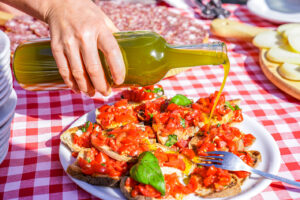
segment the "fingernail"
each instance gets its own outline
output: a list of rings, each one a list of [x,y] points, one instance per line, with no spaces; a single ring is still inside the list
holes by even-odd
[[[125,79],[125,67],[123,59],[119,59],[118,62],[120,63],[118,63],[120,67],[119,66],[120,71],[120,75],[116,77],[116,80],[115,81],[117,85],[119,85],[123,83]]]
[[[95,90],[90,91],[88,92],[88,96],[93,97],[95,94]]]
[[[72,91],[76,94],[78,94],[80,92],[78,88],[72,88]]]
[[[111,94],[112,90],[110,87],[107,91],[102,93],[103,96],[109,96]]]

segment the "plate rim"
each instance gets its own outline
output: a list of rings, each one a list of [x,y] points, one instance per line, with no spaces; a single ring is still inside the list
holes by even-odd
[[[277,23],[281,24],[284,23],[299,23],[300,21],[300,13],[293,14],[283,13],[282,13],[278,11],[274,11],[269,9],[267,11],[269,12],[260,12],[263,10],[259,7],[254,7],[253,4],[255,4],[258,2],[262,5],[267,5],[265,1],[266,0],[248,0],[247,3],[247,7],[250,12],[266,20]],[[270,15],[274,17],[274,14],[278,14],[279,16],[279,18],[271,18],[269,17]],[[299,20],[291,20],[293,19],[297,19],[297,16]],[[288,18],[290,19],[285,19]]]
[[[279,170],[281,162],[281,156],[278,145],[272,135],[265,129],[266,128],[253,118],[244,113],[243,112],[244,119],[242,123],[246,123],[248,121],[251,123],[255,123],[259,129],[268,134],[264,135],[270,138],[271,139],[266,141],[275,148],[272,149],[274,159],[272,162],[268,171],[270,173],[277,174]],[[98,197],[102,199],[108,199],[108,200],[112,198],[112,196],[108,196],[107,194],[102,194],[102,196],[95,195],[94,193],[89,190],[89,186],[90,187],[94,188],[93,189],[97,189],[93,187],[98,187],[100,186],[95,186],[87,183],[83,181],[78,180],[70,176],[66,171],[62,163],[63,156],[62,153],[65,150],[69,151],[69,152],[71,156],[71,153],[67,146],[60,142],[59,149],[59,159],[62,166],[65,172],[70,179],[82,189],[94,196]],[[272,181],[272,180],[267,179],[265,178],[261,178],[261,180],[256,180],[259,181],[259,185],[260,186],[249,189],[249,191],[245,193],[241,193],[237,195],[232,197],[218,198],[219,199],[237,199],[250,198],[258,194],[268,187]],[[82,115],[69,124],[61,133],[68,128],[69,128],[73,127],[75,123],[86,116],[91,115],[95,115],[95,110],[98,108],[95,108],[95,109]],[[120,188],[110,188],[113,189],[117,189],[118,193],[120,192]],[[204,198],[199,197],[199,200]],[[242,186],[242,192],[243,190],[243,184]],[[104,187],[106,186],[101,186]],[[123,199],[125,198],[120,198]]]
[[[0,127],[4,125],[13,114],[15,111],[15,110],[17,103],[17,95],[14,89],[11,89],[10,95],[6,95],[9,96],[7,100],[5,101],[7,102],[11,100],[12,101],[14,101],[10,108],[7,108],[8,112],[4,114],[7,114],[5,115],[0,116]],[[4,104],[3,103],[0,107],[0,111],[1,109],[2,108]],[[1,117],[4,116],[3,118]]]

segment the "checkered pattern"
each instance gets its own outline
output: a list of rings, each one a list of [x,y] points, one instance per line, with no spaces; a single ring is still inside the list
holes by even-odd
[[[82,95],[74,94],[68,90],[58,91],[36,92],[24,91],[14,80],[14,87],[18,96],[18,102],[15,116],[13,121],[8,153],[5,160],[0,166],[0,199],[15,199],[19,198],[26,199],[94,199],[94,197],[77,186],[68,178],[60,163],[58,153],[60,140],[59,136],[62,130],[76,118],[107,102],[113,102],[119,99],[119,90],[115,90],[110,97],[104,98],[99,95],[91,99]],[[277,89],[263,74],[258,64],[258,49],[249,43],[244,43],[231,40],[226,40],[228,47],[228,52],[231,63],[231,69],[225,89],[229,99],[238,98],[242,99],[243,112],[250,116],[265,126],[275,139],[280,149],[282,160],[279,175],[288,178],[300,181],[300,102]],[[179,93],[194,97],[206,95],[219,89],[223,76],[223,71],[221,66],[210,67],[205,66],[193,68],[174,77],[166,78],[160,82],[164,87],[168,95]],[[252,199],[300,199],[300,191],[278,182],[274,181],[271,185]],[[275,27],[275,25],[261,20],[248,12],[244,6],[228,5],[225,7],[233,12],[231,18],[258,26]],[[208,29],[210,21],[202,21],[203,25]],[[184,15],[191,15],[191,13],[184,11]]]

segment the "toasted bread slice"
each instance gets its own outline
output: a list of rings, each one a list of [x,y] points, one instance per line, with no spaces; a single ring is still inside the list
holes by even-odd
[[[221,120],[218,120],[216,116],[213,116],[211,119],[211,125],[223,124],[230,123],[235,124],[233,123],[232,123],[234,116],[234,111],[232,110],[231,109],[228,113],[223,116]],[[238,105],[239,107],[241,100],[239,99],[235,99],[227,101],[232,105]],[[201,122],[197,125],[201,128],[206,123]],[[206,114],[205,119],[209,119],[210,114]],[[226,106],[225,104],[222,106]]]
[[[90,149],[82,149],[79,153],[77,159],[73,164],[69,165],[66,172],[74,178],[84,181],[93,185],[99,185],[104,186],[117,187],[119,186],[119,182],[121,178],[122,177],[110,177],[107,175],[99,174],[95,174],[89,175],[82,173],[82,171],[79,165],[78,164],[78,160],[80,157],[84,159],[88,151],[90,151]]]
[[[194,127],[189,127],[184,129],[176,130],[170,135],[175,135],[177,136],[177,140],[188,140],[189,138],[194,136],[199,130],[199,129],[200,128],[192,126]],[[162,136],[161,132],[158,128],[157,133],[157,139],[159,143],[165,145],[168,140],[168,136]]]
[[[120,188],[125,197],[130,200],[157,200],[161,199],[166,200],[174,200],[176,199],[171,196],[170,196],[167,198],[160,198],[148,197],[140,195],[136,196],[137,197],[132,197],[131,194],[132,188],[128,186],[125,185],[126,181],[128,177],[123,177],[121,180],[120,184]]]
[[[68,129],[64,132],[61,134],[60,138],[61,142],[62,142],[73,152],[78,152],[85,148],[80,146],[74,143],[74,135],[75,133],[78,137],[79,136],[83,133],[81,129],[85,126],[83,125],[81,126],[75,127]]]
[[[140,104],[141,103],[132,102],[128,102],[128,104],[123,106],[116,106],[116,104],[112,105],[104,105],[96,109],[95,113],[96,115],[96,122],[104,129],[111,129],[120,127],[125,125],[129,123],[136,123],[138,122],[136,114],[134,112],[134,108]],[[113,120],[112,121],[108,123],[105,118],[106,115],[101,115],[101,114],[106,112],[100,110],[104,107],[104,106],[109,107],[112,109],[115,109],[113,113],[111,113],[113,118]],[[121,113],[126,114],[129,116],[125,118],[123,116],[122,120],[117,120],[114,118],[114,114],[119,114]]]
[[[247,151],[253,159],[254,161],[251,166],[251,167],[256,168],[261,161],[261,153],[259,151],[253,150],[249,150],[251,151]],[[241,184],[248,178],[240,178],[239,180]]]
[[[100,151],[104,152],[105,154],[114,159],[120,161],[126,161],[124,162],[134,161],[137,159],[138,155],[136,156],[130,156],[128,153],[120,154],[112,149],[110,146],[101,144],[99,141],[98,137],[97,139],[97,134],[92,134],[91,137],[91,141],[92,145]],[[153,144],[151,143],[156,143],[156,139],[150,138],[146,138],[146,137],[142,139],[142,143],[148,145]],[[109,136],[111,132],[110,132],[111,130],[104,130],[103,129],[102,134],[105,137]],[[140,124],[129,124],[127,126],[134,126],[139,127],[142,129],[140,130],[145,129],[145,126]],[[123,127],[119,127],[118,129],[120,130],[125,127],[125,126]],[[125,135],[122,137],[126,137],[126,133]],[[114,129],[113,131],[118,130],[116,129]],[[126,131],[122,132],[125,133],[125,132]],[[119,136],[114,136],[117,137]]]
[[[241,192],[241,185],[239,179],[236,175],[232,174],[231,175],[231,182],[227,185],[225,189],[220,191],[216,191],[212,188],[208,188],[200,187],[195,192],[198,196],[206,198],[216,198],[227,197],[236,195]],[[197,176],[200,178],[203,178],[201,177]]]

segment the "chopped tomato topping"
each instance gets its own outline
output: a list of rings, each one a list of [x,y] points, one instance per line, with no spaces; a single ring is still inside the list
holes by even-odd
[[[127,124],[127,125],[111,130],[102,131],[93,133],[91,137],[93,145],[100,146],[106,145],[110,147],[114,151],[122,155],[134,156],[138,156],[143,152],[149,150],[149,139],[156,137],[151,127],[147,126],[139,126],[135,124]]]
[[[164,197],[172,196],[175,198],[177,194],[189,194],[195,192],[198,186],[197,176],[191,176],[187,185],[184,185],[180,183],[179,178],[176,173],[172,173],[174,174],[168,174],[164,175],[165,182],[166,188],[166,194]],[[152,186],[139,183],[133,179],[131,178],[127,178],[125,184],[125,186],[130,187],[132,188],[131,195],[133,197],[135,197],[139,195],[150,197],[160,198],[161,196],[160,192],[159,192],[154,188]]]
[[[134,123],[138,122],[136,114],[134,111],[132,106],[128,105],[128,100],[124,99],[117,102],[113,105],[105,105],[103,106],[98,109],[99,113],[97,117],[98,120],[102,128],[105,129],[113,127],[116,125],[124,125],[130,123]]]
[[[222,190],[224,187],[225,186],[229,184],[231,180],[231,176],[227,170],[222,170],[224,169],[216,168],[215,166],[212,166],[208,167],[196,167],[192,174],[201,177],[199,180],[201,185],[208,188],[211,187],[212,187],[217,191]]]
[[[91,147],[90,140],[90,134],[91,132],[89,131],[87,131],[83,133],[79,136],[77,134],[73,134],[73,143],[79,145],[77,146],[87,148]]]
[[[247,165],[252,166],[254,162],[254,159],[248,154],[250,153],[244,152],[238,152],[235,154],[241,158],[239,159],[242,159]],[[243,171],[236,171],[232,172],[234,173],[240,178],[245,178],[249,176],[250,174],[249,172]]]
[[[130,101],[137,102],[141,102],[147,100],[151,100],[159,96],[159,94],[163,93],[162,86],[160,85],[155,85],[157,86],[152,85],[151,86],[141,87],[132,87],[129,89],[122,92],[122,98],[126,99]]]
[[[185,164],[185,162],[180,158],[178,153],[166,153],[161,150],[162,149],[157,149],[154,153],[154,154],[157,158],[159,162],[160,166],[163,166],[176,168],[182,171],[184,171],[186,167]]]
[[[247,147],[251,145],[252,145],[256,138],[251,134],[246,134],[244,135],[243,135],[242,139],[245,147]]]
[[[103,174],[107,175],[111,177],[118,177],[124,175],[128,170],[129,169],[127,164],[128,163],[115,160],[109,157],[105,154],[102,152],[100,152],[94,148],[91,149],[91,150],[86,153],[85,158],[80,157],[78,160],[78,165],[80,166],[82,173],[89,175],[91,175],[95,173],[99,174]]]
[[[180,153],[181,153],[190,159],[193,159],[195,156],[195,154],[193,150],[192,149],[184,148],[182,149],[181,149]]]

